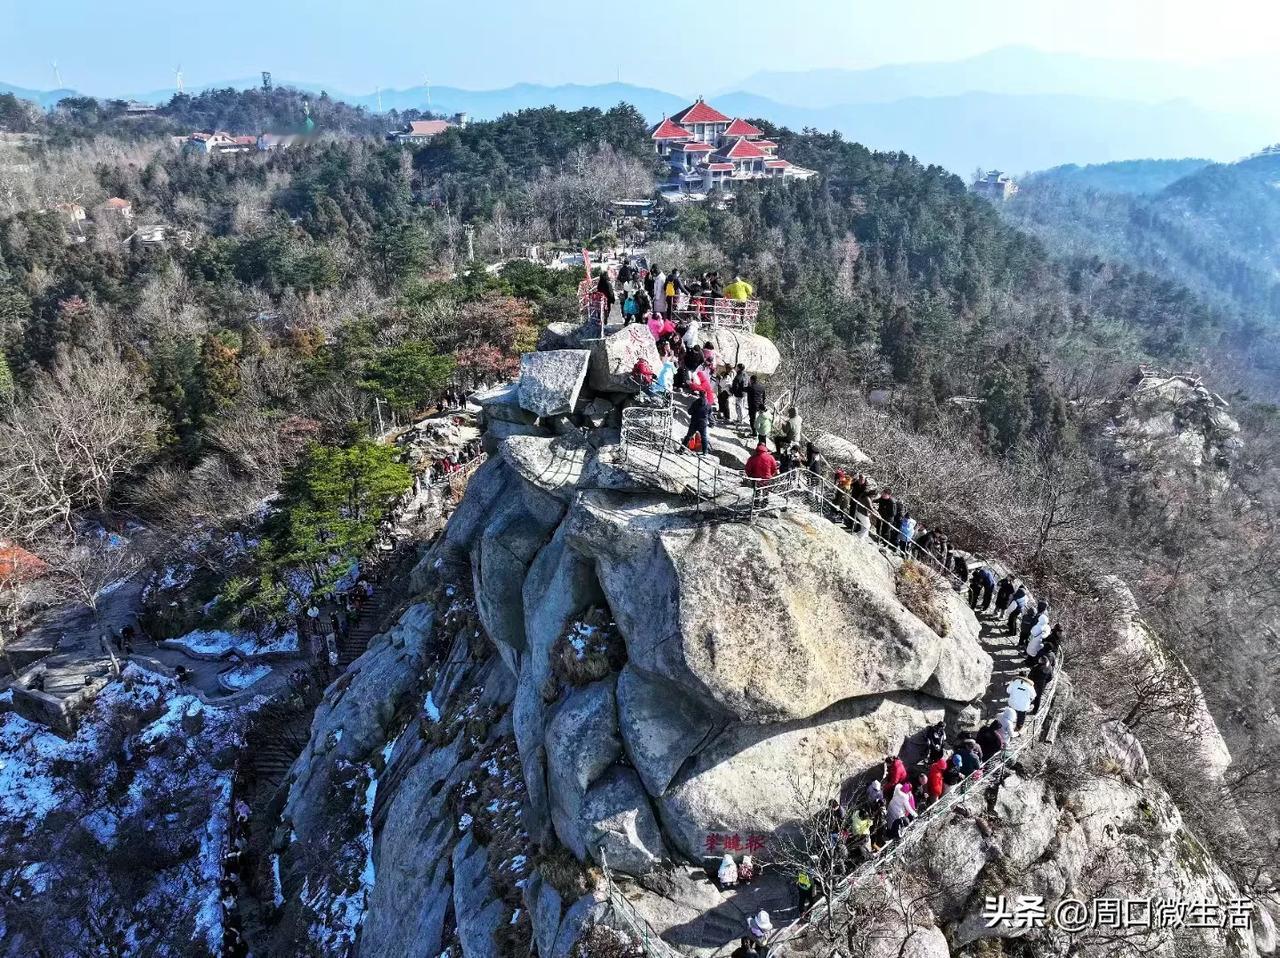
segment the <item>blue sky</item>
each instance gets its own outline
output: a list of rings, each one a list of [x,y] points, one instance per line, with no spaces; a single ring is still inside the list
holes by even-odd
[[[1254,0],[1032,0],[1024,4],[960,3],[955,0],[738,0],[710,5],[664,0],[599,5],[525,0],[444,3],[437,0],[196,0],[190,4],[150,0],[0,0],[0,81],[50,89],[56,59],[65,85],[100,94],[137,92],[170,86],[179,63],[190,86],[249,76],[268,68],[280,79],[321,82],[351,94],[431,82],[480,89],[524,81],[550,83],[622,80],[688,94],[722,89],[760,69],[785,70],[960,58],[1011,43],[1102,56],[1195,61],[1243,56],[1280,55],[1280,4]],[[701,21],[698,10],[724,11],[719,22]]]

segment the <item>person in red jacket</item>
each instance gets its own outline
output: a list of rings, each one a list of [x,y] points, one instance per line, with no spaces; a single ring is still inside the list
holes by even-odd
[[[886,794],[892,794],[895,785],[908,781],[908,774],[905,766],[900,757],[896,756],[886,756],[884,763],[884,790]]]
[[[755,488],[754,495],[754,506],[759,507],[767,503],[767,491],[760,488],[764,481],[778,476],[778,463],[768,451],[764,443],[759,443],[753,455],[749,457],[744,467],[745,474]]]
[[[945,791],[944,775],[947,769],[948,757],[944,751],[944,755],[928,767],[927,792],[931,803],[941,798]]]

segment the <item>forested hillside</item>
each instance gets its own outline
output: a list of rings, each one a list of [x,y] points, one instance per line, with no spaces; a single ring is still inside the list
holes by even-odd
[[[1144,161],[1081,169],[1059,168],[1029,177],[1016,198],[1005,207],[1010,219],[1059,248],[1125,262],[1184,284],[1224,309],[1238,312],[1244,321],[1263,320],[1273,325],[1280,316],[1280,153],[1265,152],[1232,164],[1199,164],[1184,176],[1171,177],[1181,167],[1171,162]]]

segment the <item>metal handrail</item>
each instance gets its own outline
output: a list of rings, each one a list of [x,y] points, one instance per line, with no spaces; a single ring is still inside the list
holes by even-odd
[[[921,840],[931,827],[942,821],[944,814],[973,795],[985,792],[996,780],[996,773],[1010,766],[1019,754],[1037,738],[1049,715],[1058,686],[1059,672],[1055,672],[1045,689],[1036,711],[1025,725],[1018,742],[1006,747],[987,760],[977,769],[916,817],[904,835],[844,878],[831,895],[832,907],[842,905],[856,890],[884,873],[886,867]],[[775,932],[770,938],[770,944],[794,939],[813,923],[811,918],[826,901],[826,896],[819,896],[809,910]]]
[[[644,953],[655,958],[686,958],[683,954],[663,940],[660,936],[618,889],[608,864],[607,855],[603,846],[598,846],[598,851],[602,870],[606,885],[606,901],[613,916],[633,938]]]
[[[711,299],[681,293],[674,308],[675,313],[697,319],[699,323],[713,329],[742,329],[753,333],[759,316],[759,300],[751,299],[743,301],[722,297]]]

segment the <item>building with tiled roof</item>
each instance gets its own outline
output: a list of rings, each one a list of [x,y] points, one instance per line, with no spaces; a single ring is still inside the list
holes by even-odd
[[[729,187],[735,182],[756,179],[807,178],[816,174],[776,156],[777,143],[766,138],[763,130],[743,119],[728,117],[700,98],[694,103],[657,124],[649,133],[657,153],[670,166],[672,184],[684,192],[708,192]]]

